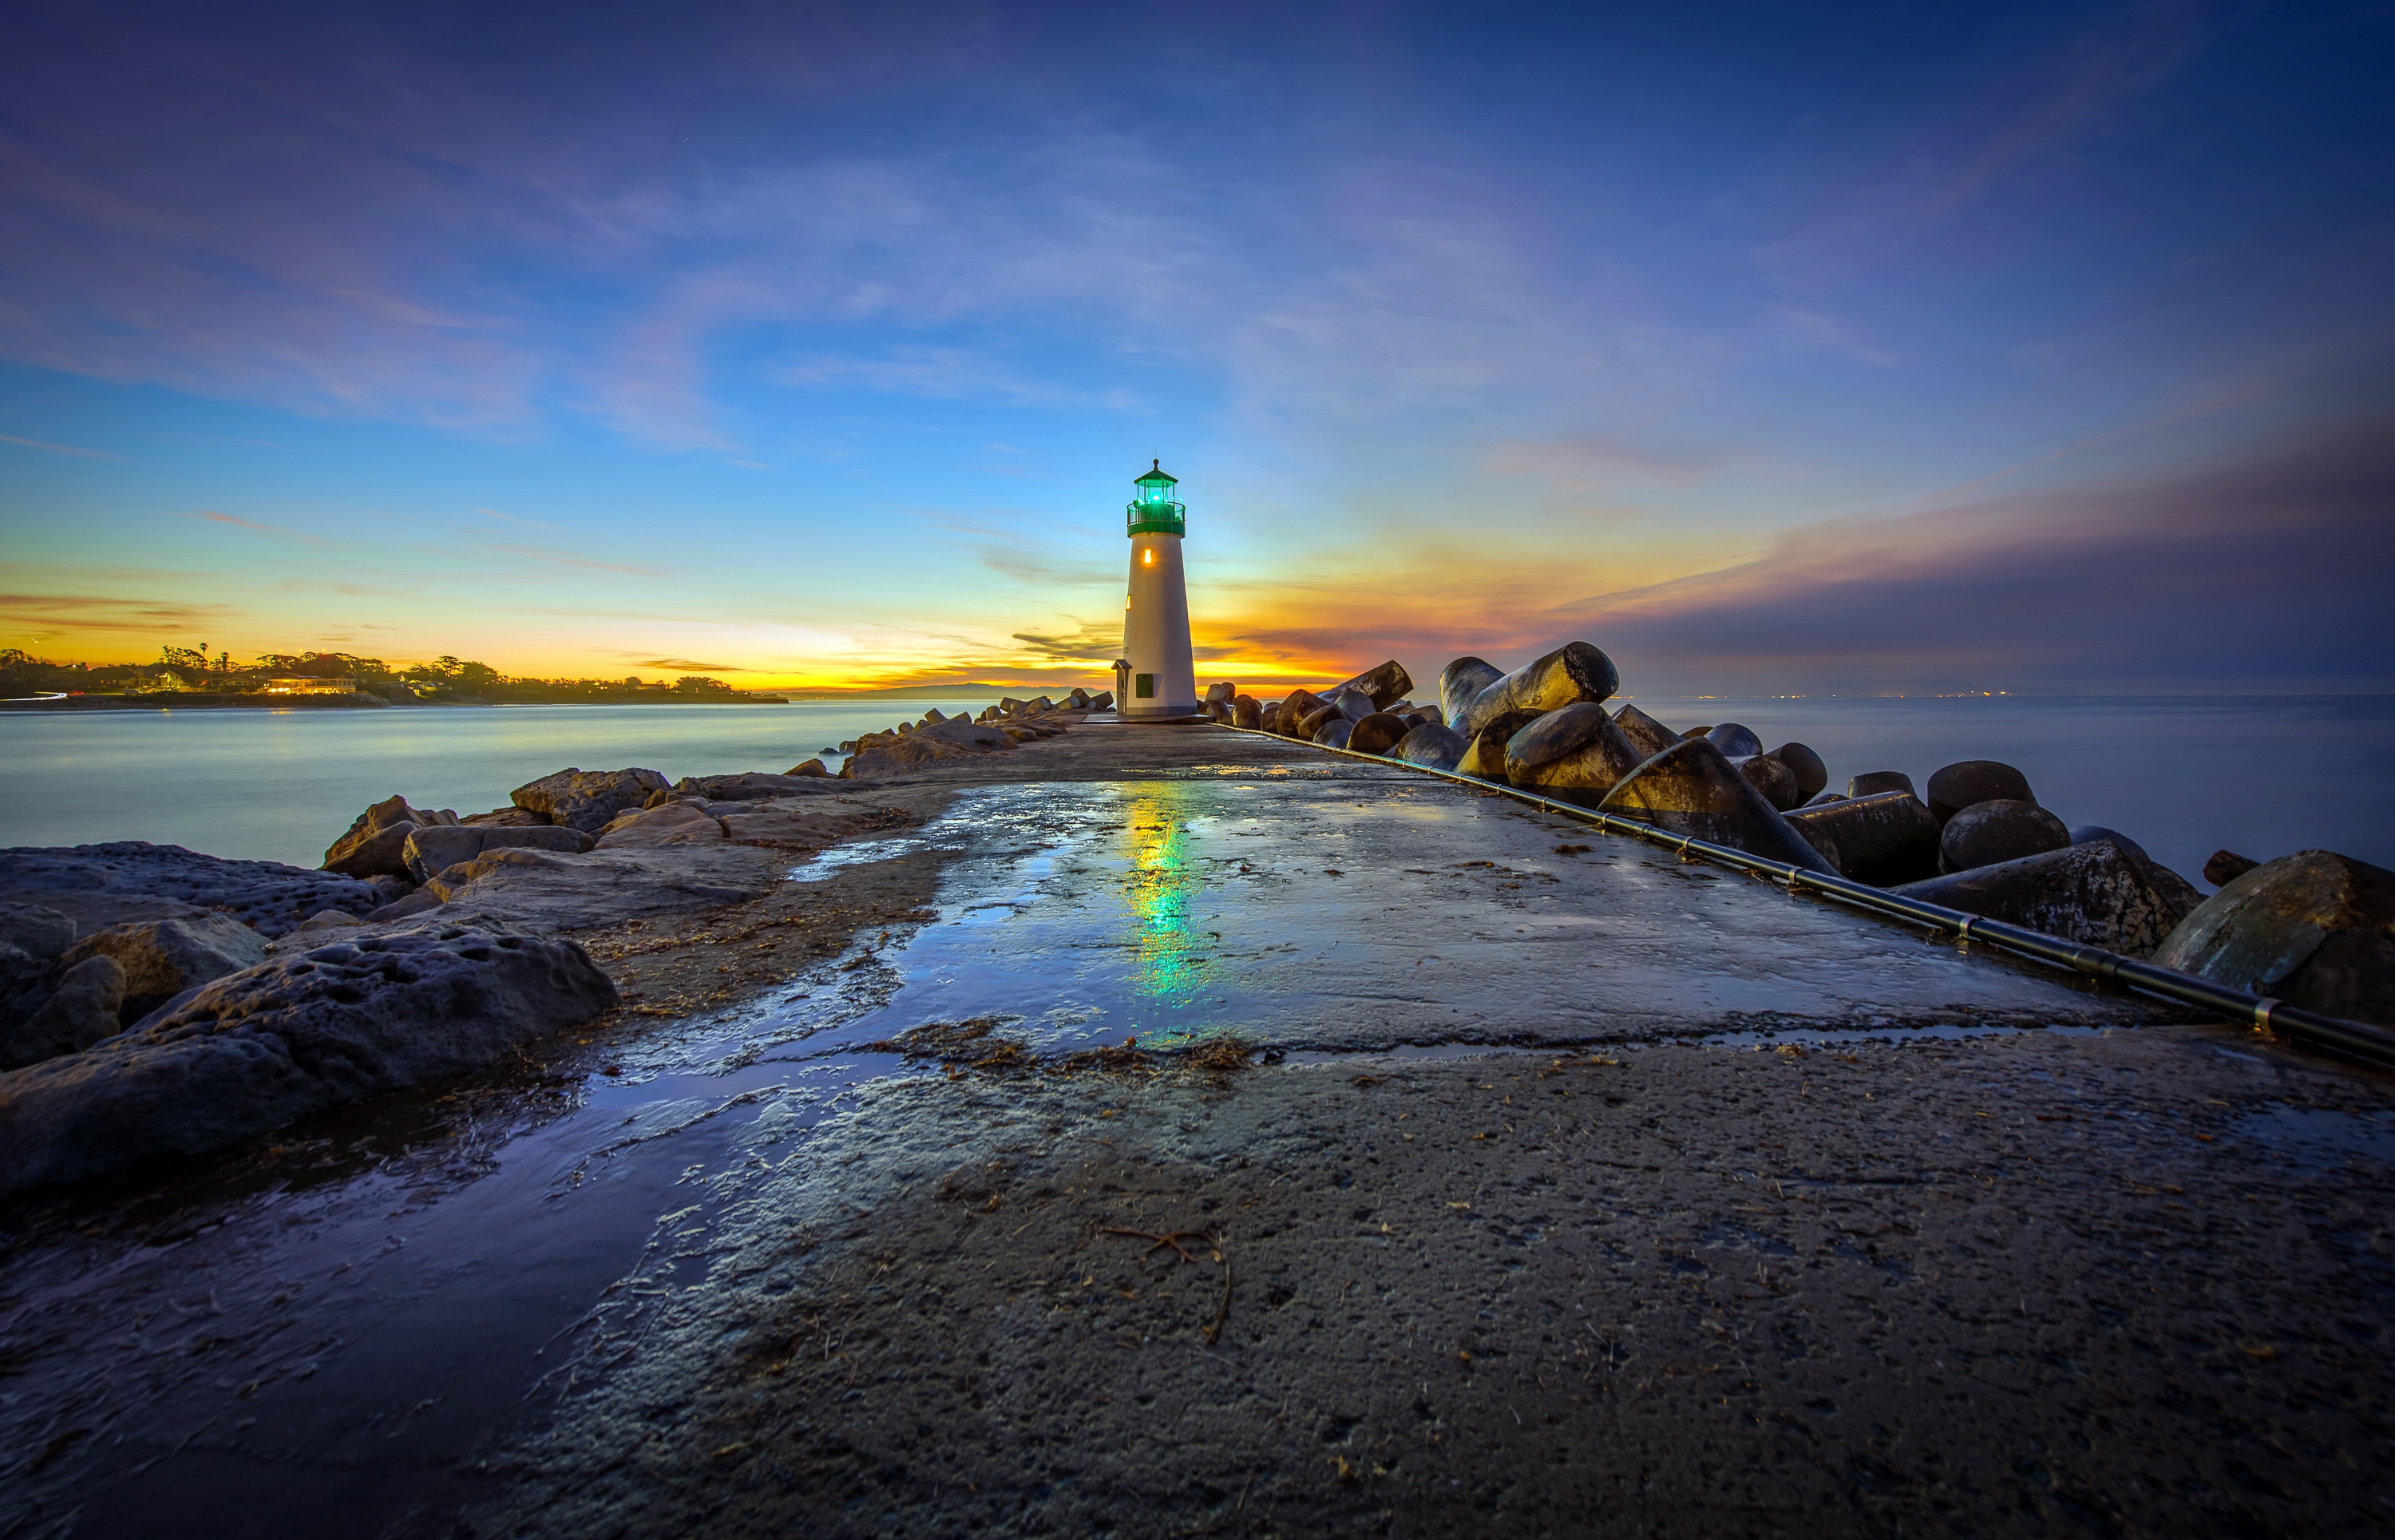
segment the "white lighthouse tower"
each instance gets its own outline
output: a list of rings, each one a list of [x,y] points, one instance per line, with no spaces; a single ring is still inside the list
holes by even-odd
[[[1117,711],[1124,723],[1184,720],[1201,715],[1197,687],[1181,548],[1185,529],[1185,507],[1172,497],[1177,479],[1161,471],[1159,461],[1134,482],[1139,495],[1127,507],[1127,532],[1131,542],[1124,633],[1124,657],[1116,672],[1127,687],[1118,691]]]

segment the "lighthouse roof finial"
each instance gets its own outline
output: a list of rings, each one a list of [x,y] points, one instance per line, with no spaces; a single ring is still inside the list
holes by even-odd
[[[1152,459],[1152,471],[1135,479],[1134,485],[1177,485],[1177,478],[1160,470],[1160,457]]]

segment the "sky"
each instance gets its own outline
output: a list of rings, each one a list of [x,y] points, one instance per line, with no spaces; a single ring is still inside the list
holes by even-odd
[[[1575,638],[1607,649],[1634,694],[2388,692],[2395,677],[2395,7],[2381,5],[1644,6],[124,6],[12,7],[0,72],[0,644],[61,659],[148,660],[164,645],[483,659],[513,675],[720,677],[747,688],[1108,684],[1128,555],[1118,511],[1153,458],[1180,477],[1199,673],[1271,693],[1398,657],[1423,682],[1462,653],[1510,667]]]

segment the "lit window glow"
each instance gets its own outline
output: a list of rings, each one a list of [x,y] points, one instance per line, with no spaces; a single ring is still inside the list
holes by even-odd
[[[1143,563],[1146,564],[1152,564],[1154,553],[1152,550],[1143,551]]]

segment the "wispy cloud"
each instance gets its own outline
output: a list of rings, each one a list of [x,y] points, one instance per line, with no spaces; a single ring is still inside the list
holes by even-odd
[[[178,511],[171,516],[243,529],[280,539],[320,548],[331,548],[335,542],[307,532],[210,510]]]
[[[123,457],[109,452],[63,445],[9,434],[0,434],[0,443],[78,458],[100,459],[117,459]]]

